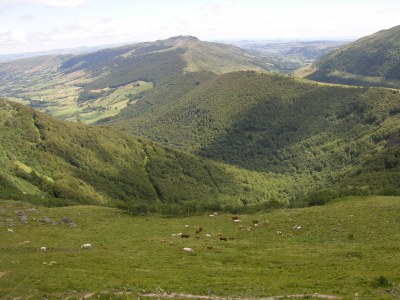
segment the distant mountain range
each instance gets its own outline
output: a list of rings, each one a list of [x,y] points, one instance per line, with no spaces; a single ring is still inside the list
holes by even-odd
[[[307,78],[318,81],[343,84],[375,86],[382,86],[400,88],[400,25],[387,30],[383,30],[368,36],[364,37],[337,50],[327,55],[317,62],[314,65],[308,72]]]
[[[202,71],[221,73],[242,70],[255,70],[262,71],[269,68],[263,60],[252,53],[234,46],[207,42],[203,42],[194,37],[186,36],[180,36],[169,39],[102,50],[90,54],[76,55],[46,56],[21,60],[0,64],[0,95],[23,103],[51,114],[61,119],[80,121],[86,123],[94,123],[99,119],[117,114],[122,109],[127,106],[128,102],[134,102],[141,92],[169,81],[172,77]]]
[[[109,45],[89,46],[85,46],[73,48],[56,49],[52,50],[47,50],[35,52],[14,53],[8,54],[0,54],[0,63],[28,58],[38,57],[41,56],[56,55],[79,54],[94,52],[99,50],[114,47],[121,46],[124,44],[107,44]]]

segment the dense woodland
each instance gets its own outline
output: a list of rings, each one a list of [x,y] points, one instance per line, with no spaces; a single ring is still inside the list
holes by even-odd
[[[201,158],[176,150],[158,145],[145,139],[139,139],[110,128],[94,127],[57,121],[50,117],[20,105],[0,100],[0,153],[1,157],[0,180],[0,198],[9,198],[27,200],[48,205],[93,204],[116,206],[142,212],[150,210],[171,214],[220,209],[234,210],[245,205],[266,207],[288,205],[297,187],[295,181],[283,175],[249,171]]]
[[[349,88],[325,86],[303,82],[293,78],[249,72],[238,72],[217,76],[209,74],[204,82],[200,80],[198,85],[190,87],[184,80],[180,80],[181,93],[177,92],[178,85],[174,86],[174,97],[164,96],[170,94],[167,86],[158,93],[154,90],[144,95],[139,103],[129,107],[116,117],[107,122],[111,125],[134,134],[138,134],[168,145],[174,146],[206,157],[253,170],[271,172],[293,176],[307,176],[311,182],[319,183],[323,186],[337,184],[342,176],[363,164],[368,158],[379,153],[385,155],[388,140],[399,131],[400,94],[396,91],[371,88]],[[363,186],[369,192],[379,192],[378,185]]]

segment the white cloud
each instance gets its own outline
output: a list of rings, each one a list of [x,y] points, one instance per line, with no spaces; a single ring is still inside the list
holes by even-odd
[[[49,7],[73,7],[85,4],[86,3],[90,1],[88,0],[0,0],[0,6],[2,6],[6,8],[11,8],[19,6],[28,5],[46,6]]]
[[[27,39],[27,37],[25,31],[16,29],[12,29],[14,30],[11,30],[0,32],[0,44],[3,46],[8,45],[6,46],[13,45],[20,45],[26,43]]]

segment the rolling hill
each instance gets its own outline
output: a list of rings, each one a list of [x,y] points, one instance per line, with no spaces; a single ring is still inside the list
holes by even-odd
[[[157,86],[167,83],[171,77],[177,76],[187,73],[206,71],[216,73],[244,70],[264,70],[269,68],[262,59],[254,54],[234,46],[201,41],[194,37],[188,36],[180,36],[162,40],[106,49],[91,53],[79,55],[46,56],[25,59],[0,64],[0,96],[4,96],[55,116],[57,119],[78,121],[89,124],[103,118],[115,115],[130,103],[135,101],[142,92]]]
[[[111,128],[95,127],[75,123],[56,121],[51,117],[19,104],[0,100],[0,199],[20,199],[32,201],[38,204],[58,205],[75,204],[96,204],[136,208],[137,205],[151,206],[157,208],[164,207],[169,213],[173,213],[172,206],[176,210],[186,209],[191,210],[225,206],[238,207],[249,204],[261,204],[272,200],[276,203],[287,205],[296,192],[297,183],[291,178],[270,173],[260,173],[244,170],[205,159],[134,137]]]
[[[174,92],[172,97],[168,87],[158,93],[154,90],[148,92],[136,103],[105,123],[131,133],[136,134],[216,160],[225,162],[252,170],[265,171],[294,176],[306,176],[315,183],[348,186],[347,182],[340,182],[342,175],[352,171],[378,152],[387,150],[388,140],[400,131],[400,96],[398,92],[385,89],[326,86],[293,78],[247,71],[219,75],[206,74],[199,80],[202,84],[186,89],[190,82],[188,78],[173,86]],[[356,187],[362,187],[371,192],[379,192],[379,186],[370,187],[367,181]],[[400,187],[396,183],[393,187],[398,191]]]
[[[368,36],[364,37],[337,50],[327,55],[313,65],[306,78],[318,81],[353,85],[382,86],[400,88],[400,25],[387,30],[383,30]]]

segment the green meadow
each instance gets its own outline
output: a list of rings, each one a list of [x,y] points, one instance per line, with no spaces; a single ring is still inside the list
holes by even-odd
[[[62,299],[76,299],[89,294],[105,299],[135,299],[142,293],[182,293],[186,294],[256,298],[280,295],[311,294],[319,293],[350,299],[376,299],[394,299],[400,296],[400,198],[371,196],[336,200],[324,206],[295,209],[272,210],[250,215],[238,215],[245,230],[240,230],[238,224],[232,222],[232,215],[222,214],[212,217],[206,215],[174,218],[155,216],[131,216],[113,208],[93,206],[79,206],[56,208],[35,207],[39,210],[34,212],[31,204],[2,200],[0,204],[0,299]],[[53,224],[66,217],[75,223],[77,227],[71,227],[66,224]],[[19,220],[18,211],[28,216],[28,223],[24,224]],[[171,235],[184,232],[191,236],[187,239]],[[80,245],[90,242],[92,249],[81,250]],[[204,230],[195,239],[195,231],[200,225]],[[192,247],[193,253],[182,252],[184,247]],[[227,237],[227,241],[219,241],[218,233]],[[47,216],[51,222],[47,224],[40,221]],[[259,220],[259,227],[254,227],[252,220]],[[296,224],[302,227],[298,230],[292,229]],[[48,249],[45,253],[39,250],[44,246]],[[253,227],[253,231],[247,231],[247,227]]]

